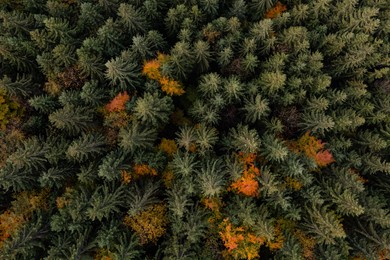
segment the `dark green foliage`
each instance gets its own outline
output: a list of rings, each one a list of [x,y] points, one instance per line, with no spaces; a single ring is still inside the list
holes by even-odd
[[[167,122],[169,118],[171,112],[173,108],[172,100],[169,96],[160,97],[158,93],[151,94],[147,93],[141,98],[138,98],[135,104],[134,111],[135,117],[143,124],[154,126],[158,126]]]
[[[121,150],[116,150],[118,151],[113,151],[103,158],[101,165],[99,167],[98,175],[103,178],[110,181],[113,180],[117,180],[120,178],[121,170],[124,170],[128,168],[128,165],[126,165],[125,161],[128,154],[124,152]]]
[[[65,131],[72,135],[77,134],[84,131],[90,127],[90,125],[93,121],[93,112],[89,108],[69,105],[57,110],[49,115],[49,119],[52,124],[57,128]]]
[[[98,134],[85,134],[83,133],[81,137],[73,141],[70,145],[67,150],[67,156],[72,160],[81,162],[96,156],[100,154],[104,151],[104,147],[106,142],[103,136]]]
[[[157,135],[156,131],[152,128],[144,128],[139,125],[140,124],[134,123],[129,127],[125,129],[121,129],[119,136],[120,142],[120,146],[126,151],[134,152],[136,149],[141,148],[145,149],[146,148],[151,148],[157,136]]]
[[[108,218],[110,213],[117,212],[121,211],[119,207],[124,203],[122,199],[124,195],[124,185],[117,188],[111,188],[107,185],[98,188],[92,195],[90,201],[90,206],[87,210],[87,215],[92,221],[96,219],[100,221],[104,218]]]
[[[387,0],[341,1],[319,0],[307,1],[245,0],[101,0],[97,1],[55,0],[2,0],[0,4],[0,119],[3,123],[0,136],[0,259],[322,259],[390,259],[390,171],[389,152],[390,128],[389,10]],[[179,85],[181,94],[172,94]]]

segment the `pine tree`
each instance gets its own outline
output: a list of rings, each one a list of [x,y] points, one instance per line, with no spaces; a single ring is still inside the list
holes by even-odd
[[[224,179],[224,169],[220,160],[211,159],[202,163],[203,166],[197,171],[198,177],[198,181],[200,189],[200,193],[205,197],[216,197],[220,195],[224,189],[225,182]]]
[[[29,76],[24,75],[20,76],[18,75],[17,80],[13,81],[6,75],[2,76],[4,77],[0,81],[0,89],[5,90],[6,93],[11,96],[19,96],[26,97],[30,95],[35,88],[33,83],[32,85],[32,78]]]
[[[151,94],[147,93],[141,98],[138,98],[135,104],[134,111],[135,117],[140,120],[143,124],[147,124],[153,126],[158,126],[167,122],[171,113],[173,108],[172,100],[169,96],[160,97],[158,93]]]
[[[154,128],[145,128],[136,123],[132,123],[128,128],[121,129],[119,134],[120,146],[124,149],[133,152],[138,148],[142,148],[143,149],[152,147],[154,142],[157,137],[157,134]]]
[[[136,80],[139,75],[137,69],[137,64],[131,62],[126,56],[129,55],[125,52],[122,52],[122,55],[113,59],[112,59],[105,64],[106,68],[107,68],[106,73],[106,78],[110,80],[113,86],[118,86],[120,90],[126,90],[130,87],[135,88],[138,84],[137,80]]]
[[[57,128],[65,131],[73,135],[80,133],[88,129],[93,121],[93,116],[92,112],[89,108],[85,107],[69,105],[57,110],[49,115],[49,119],[52,124]]]
[[[117,188],[115,188],[104,185],[105,186],[101,186],[92,194],[90,202],[90,206],[87,210],[87,214],[89,218],[93,221],[96,219],[100,221],[104,218],[108,218],[110,214],[114,212],[118,213],[120,211],[119,207],[123,205],[123,201],[122,198],[125,194],[124,190],[124,186],[120,186]]]
[[[73,141],[70,145],[67,150],[67,155],[70,159],[81,162],[85,161],[94,157],[100,154],[104,151],[104,147],[106,143],[105,139],[102,135],[92,134],[85,134],[83,133],[81,137]]]

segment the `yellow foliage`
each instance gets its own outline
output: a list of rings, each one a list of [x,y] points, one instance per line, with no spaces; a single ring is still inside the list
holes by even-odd
[[[99,249],[94,256],[94,260],[114,260],[115,258],[115,257],[112,252],[108,249]]]
[[[149,207],[138,214],[132,217],[128,216],[125,217],[124,222],[125,225],[130,227],[136,232],[140,239],[140,244],[155,243],[161,236],[165,234],[168,221],[166,215],[167,211],[166,206],[162,203],[158,203]]]
[[[177,145],[175,141],[170,139],[162,138],[160,145],[159,144],[159,149],[166,153],[169,156],[173,156],[173,155],[177,150],[178,149]]]
[[[23,115],[23,110],[19,103],[16,101],[7,97],[5,93],[5,92],[0,90],[0,130],[5,130],[6,127],[8,123],[12,120],[14,120]]]
[[[68,199],[63,196],[59,196],[61,197],[57,197],[56,200],[56,207],[59,209],[61,209],[68,205],[71,202]]]
[[[131,119],[131,116],[125,111],[118,111],[106,113],[106,109],[103,113],[104,117],[104,125],[109,127],[112,128],[122,128],[126,126],[127,126]]]
[[[285,183],[287,186],[288,187],[296,191],[300,190],[302,187],[302,183],[295,179],[291,177],[287,176],[285,179]]]
[[[166,169],[163,173],[163,175],[162,176],[165,187],[170,188],[172,187],[172,182],[174,178],[174,174],[172,169]]]

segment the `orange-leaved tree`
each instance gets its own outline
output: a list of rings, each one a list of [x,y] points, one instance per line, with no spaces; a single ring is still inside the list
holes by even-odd
[[[142,74],[149,78],[153,80],[156,80],[161,86],[161,90],[171,96],[176,95],[180,96],[181,95],[185,93],[185,92],[181,83],[171,78],[162,75],[161,70],[161,65],[167,61],[168,57],[169,56],[159,53],[157,59],[155,59],[145,62],[142,70]]]
[[[303,153],[308,157],[314,160],[319,167],[322,167],[326,166],[334,161],[333,157],[329,150],[324,150],[325,143],[315,137],[310,135],[310,132],[306,132],[304,135],[294,142],[292,142],[290,146],[292,150],[297,153]]]
[[[0,215],[0,248],[1,248],[5,240],[11,236],[15,235],[20,229],[29,219],[34,211],[37,209],[46,207],[46,198],[49,192],[50,191],[45,189],[40,192],[34,192],[36,191],[29,192],[25,191],[20,193],[16,196],[16,200],[12,202],[12,206]]]
[[[136,163],[138,164],[134,164],[133,169],[133,171],[136,176],[136,177],[148,175],[152,176],[156,176],[157,175],[157,171],[156,169],[152,167],[147,164],[140,164]]]
[[[130,100],[130,96],[128,95],[127,91],[122,92],[124,93],[120,93],[111,100],[111,102],[106,105],[105,108],[108,112],[115,112],[124,111],[126,102]]]
[[[287,10],[287,9],[286,5],[284,5],[280,2],[278,1],[274,7],[266,12],[265,17],[266,18],[272,19],[277,17],[278,15]]]
[[[252,153],[245,154],[240,152],[238,156],[239,160],[243,163],[244,169],[241,177],[234,181],[231,185],[229,189],[237,192],[249,197],[254,197],[258,196],[259,184],[257,180],[256,177],[260,175],[260,170],[256,167],[254,163],[256,158],[256,154]]]
[[[226,249],[227,249],[225,253],[227,255],[233,256],[235,260],[236,259],[253,259],[259,257],[259,250],[262,244],[264,244],[265,240],[264,238],[255,235],[255,234],[245,227],[240,226],[238,227],[233,225],[227,217],[219,226],[220,230],[219,234],[221,238]]]

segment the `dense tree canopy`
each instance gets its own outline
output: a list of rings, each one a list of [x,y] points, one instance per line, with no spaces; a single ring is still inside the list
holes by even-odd
[[[386,0],[31,0],[1,0],[0,5],[0,259],[291,259],[390,259],[390,3]]]

